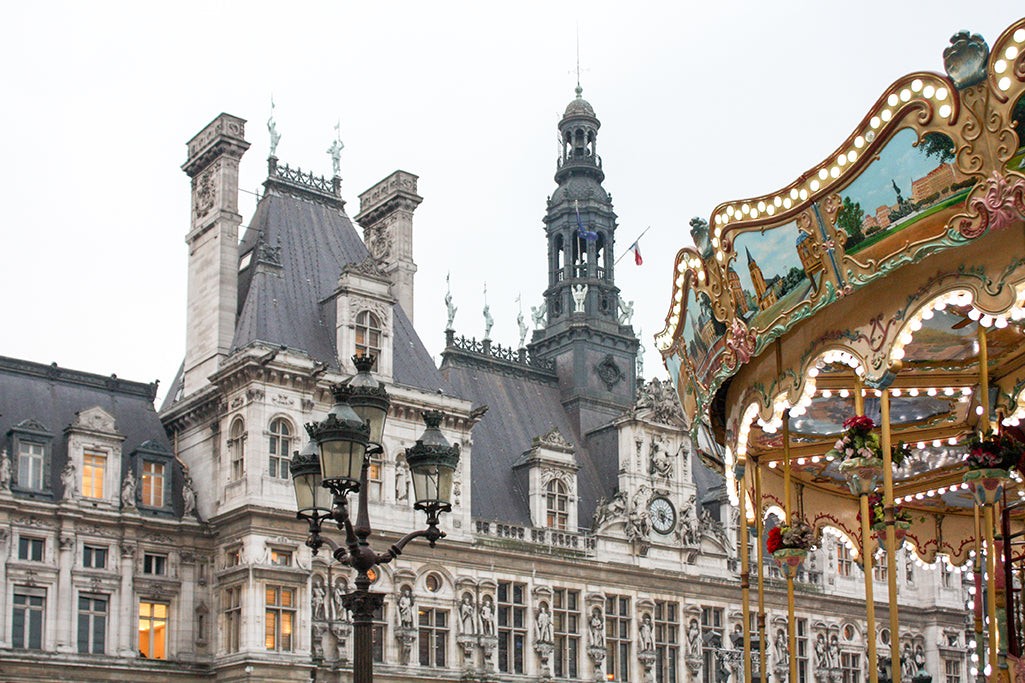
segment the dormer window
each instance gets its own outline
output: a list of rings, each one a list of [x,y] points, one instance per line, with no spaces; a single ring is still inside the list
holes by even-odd
[[[82,496],[88,498],[103,498],[104,492],[104,478],[106,473],[107,457],[104,453],[85,451],[83,455]]]
[[[553,529],[566,530],[568,526],[568,511],[569,507],[568,500],[569,496],[564,484],[559,479],[553,479],[547,483],[546,492],[546,526]]]
[[[45,444],[28,441],[18,441],[18,461],[17,465],[18,485],[22,489],[43,490],[43,475],[46,452]]]
[[[381,353],[381,335],[382,329],[380,320],[372,313],[366,310],[359,313],[356,318],[355,331],[355,353],[361,356],[370,354],[380,359]]]
[[[165,464],[149,461],[144,461],[142,465],[142,504],[146,506],[159,508],[164,506],[165,472]]]

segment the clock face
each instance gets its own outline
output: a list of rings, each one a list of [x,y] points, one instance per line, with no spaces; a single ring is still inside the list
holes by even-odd
[[[676,512],[674,507],[670,501],[663,497],[654,497],[649,504],[649,516],[652,527],[655,531],[661,534],[667,534],[671,532],[675,525],[676,521]]]

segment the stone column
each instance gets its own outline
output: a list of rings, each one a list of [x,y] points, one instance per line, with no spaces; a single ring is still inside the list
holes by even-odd
[[[178,626],[177,647],[173,650],[181,661],[195,661],[195,645],[197,635],[195,631],[196,620],[195,607],[195,556],[190,552],[181,552],[179,556],[179,568],[181,583],[181,591],[178,601]]]
[[[137,630],[134,622],[135,612],[134,587],[134,570],[135,548],[132,544],[123,542],[120,546],[120,563],[121,583],[119,595],[119,607],[118,612],[120,624],[118,626],[118,657],[136,657],[137,653],[132,637]]]
[[[59,535],[58,568],[58,585],[56,605],[58,613],[65,617],[57,619],[57,651],[67,653],[76,651],[72,639],[72,626],[75,620],[69,616],[74,613],[73,591],[71,577],[71,570],[74,564],[74,552],[75,538],[72,533],[62,531]]]
[[[8,592],[6,588],[8,584],[7,581],[6,566],[9,559],[10,547],[10,536],[7,529],[0,529],[0,586],[4,587],[0,592],[0,615],[8,615],[9,613],[6,598]],[[8,629],[0,629],[0,647],[6,648],[10,646],[10,641],[5,637]]]

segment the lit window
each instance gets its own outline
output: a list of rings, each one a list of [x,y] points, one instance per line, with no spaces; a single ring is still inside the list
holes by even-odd
[[[97,547],[85,545],[83,548],[83,567],[87,568],[102,569],[106,569],[107,552],[107,548],[101,547]]]
[[[368,497],[372,500],[381,500],[383,485],[383,461],[381,453],[375,453],[367,456],[369,460],[368,467]]]
[[[245,429],[243,420],[239,418],[233,422],[230,429],[228,446],[230,463],[230,477],[232,481],[241,479],[244,473],[245,445]]]
[[[446,656],[448,629],[447,624],[447,611],[433,608],[419,609],[419,662],[421,666],[435,667],[442,668],[446,666]]]
[[[241,617],[241,587],[234,587],[226,590],[224,596],[223,610],[225,618],[225,638],[224,647],[227,652],[237,652],[240,647]]]
[[[357,315],[355,329],[355,355],[371,355],[378,359],[381,354],[381,324],[378,318],[372,313],[368,311],[363,311]]]
[[[267,650],[288,651],[293,650],[292,636],[295,611],[294,589],[277,586],[266,586],[265,637],[265,646]]]
[[[105,454],[86,452],[83,455],[82,496],[90,498],[103,498],[103,487],[107,458]]]
[[[547,484],[546,491],[546,526],[553,529],[562,530],[567,529],[568,523],[568,496],[565,485],[559,479],[553,479]]]
[[[106,596],[98,596],[80,595],[78,613],[78,653],[103,654],[105,649],[105,637],[108,601]]]
[[[160,508],[164,506],[165,470],[165,465],[162,463],[143,461],[142,486],[142,503],[147,506]]]
[[[20,441],[18,459],[18,486],[25,489],[41,490],[43,486],[43,474],[45,451],[45,446],[40,443]]]
[[[145,553],[143,560],[143,573],[154,575],[166,575],[166,570],[167,556],[155,554]]]
[[[291,551],[279,550],[271,550],[270,555],[271,564],[278,566],[290,566],[292,562],[292,555]]]
[[[20,536],[19,540],[18,559],[39,562],[43,561],[45,542],[43,539]]]
[[[45,610],[46,594],[44,589],[15,586],[13,597],[12,628],[12,648],[21,649],[41,650],[43,645],[43,626]]]
[[[284,479],[289,479],[289,466],[291,454],[292,430],[290,423],[282,418],[277,418],[270,423],[269,448],[269,476]]]
[[[155,659],[166,659],[168,604],[156,602],[140,602],[139,615],[139,653],[141,657]]]
[[[241,564],[241,547],[236,547],[226,550],[226,565],[230,567],[233,566],[237,566]]]

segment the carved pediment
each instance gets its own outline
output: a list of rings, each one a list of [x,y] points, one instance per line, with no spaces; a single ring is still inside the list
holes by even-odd
[[[30,418],[17,423],[13,428],[14,431],[26,432],[49,435],[50,433],[46,426],[34,419]]]
[[[571,453],[575,450],[574,446],[565,438],[557,428],[554,428],[547,433],[534,438],[532,442],[532,449],[544,448]]]
[[[635,409],[638,413],[647,415],[655,422],[672,425],[685,425],[684,415],[671,380],[660,380],[656,378],[648,382],[639,390]]]
[[[71,429],[79,429],[100,432],[117,435],[120,435],[116,427],[115,418],[109,413],[98,406],[80,411],[76,413],[75,418],[71,425]]]
[[[379,267],[373,256],[368,255],[361,261],[346,264],[342,269],[341,275],[352,274],[378,279],[383,281],[387,281],[387,277]]]

